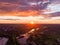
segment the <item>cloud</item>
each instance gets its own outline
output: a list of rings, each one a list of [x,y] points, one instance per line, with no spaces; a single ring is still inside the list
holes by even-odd
[[[17,6],[21,6],[18,4],[11,3],[5,2],[0,2],[0,10],[4,11],[9,12],[16,9]]]
[[[58,3],[60,4],[60,0],[51,0],[51,3],[55,4]]]
[[[0,15],[5,16],[3,15],[7,15],[11,16],[9,15],[14,16],[36,16],[40,13],[38,11],[32,10],[28,10],[26,11],[19,11],[21,12],[17,11],[12,11],[7,13],[7,12],[0,11]]]
[[[0,2],[5,2],[12,3],[16,3],[20,0],[0,0]]]
[[[11,15],[23,15],[26,14],[26,15],[35,15],[36,14],[37,16],[39,12],[39,10],[45,10],[45,8],[47,8],[48,5],[48,2],[45,1],[44,3],[40,3],[42,0],[0,0],[0,11],[1,13],[0,14],[2,14],[3,13],[4,15],[7,15],[7,14],[10,15],[11,14]],[[35,3],[32,5],[29,4],[29,1],[30,3]],[[37,13],[35,13],[36,11]],[[37,4],[38,3],[38,5]],[[16,13],[18,13],[16,14]],[[35,13],[35,14],[34,13]]]
[[[25,16],[32,15],[37,15],[38,13],[38,11],[34,10],[32,10],[29,6],[17,4],[5,2],[0,2],[0,15],[18,15],[23,16],[27,15]]]

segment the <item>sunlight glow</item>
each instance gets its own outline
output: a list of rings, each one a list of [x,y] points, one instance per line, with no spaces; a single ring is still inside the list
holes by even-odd
[[[60,16],[56,16],[58,17],[51,17],[51,19],[53,19],[60,20]]]
[[[0,20],[33,20],[40,19],[44,19],[44,17],[42,16],[29,16],[25,17],[19,16],[0,16]]]
[[[34,22],[32,21],[29,23],[34,24]]]
[[[13,23],[17,24],[15,23],[20,24],[18,23],[23,24],[28,24],[34,26],[36,24],[51,24],[60,23],[60,17],[50,17],[48,18],[47,16],[47,18],[43,16],[29,16],[25,17],[19,16],[0,16],[0,23],[4,23],[4,24],[8,23],[11,24],[11,23],[15,24]]]

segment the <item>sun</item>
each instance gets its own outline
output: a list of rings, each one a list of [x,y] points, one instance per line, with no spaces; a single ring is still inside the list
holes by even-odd
[[[30,24],[34,24],[33,20],[32,22],[31,20]]]

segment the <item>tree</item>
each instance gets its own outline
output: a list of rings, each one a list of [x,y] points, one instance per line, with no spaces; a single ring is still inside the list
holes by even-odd
[[[37,34],[34,33],[29,36],[29,38],[28,38],[28,45],[30,44],[30,42],[34,42],[36,45],[60,45],[60,35],[54,34],[54,33],[52,34],[47,33],[46,31],[48,31],[48,30],[46,30],[46,29],[49,28],[49,30],[52,30],[52,29],[50,29],[50,27],[47,27],[46,29],[40,29],[38,31],[36,31],[37,32]],[[43,33],[41,33],[41,30],[42,30]],[[45,30],[46,30],[46,31]],[[44,31],[45,31],[45,32]],[[31,44],[32,44],[32,43]]]

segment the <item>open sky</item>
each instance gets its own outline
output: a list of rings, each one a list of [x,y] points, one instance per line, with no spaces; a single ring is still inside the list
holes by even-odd
[[[41,11],[40,12],[38,11],[40,9],[40,10],[45,10],[48,7],[48,8],[51,8],[52,7],[52,9],[55,8],[53,11],[57,10],[57,8],[59,8],[60,6],[59,4],[60,4],[60,0],[44,0],[44,2],[43,2],[43,6],[42,5],[40,5],[43,0],[0,0],[0,15],[17,15],[17,16],[29,16],[29,15],[39,15],[39,13],[41,13]],[[45,5],[44,3],[46,1],[47,4],[49,4],[49,5]],[[49,6],[49,5],[52,5],[53,4],[55,7],[52,6]],[[56,12],[59,12],[60,10],[58,9],[59,11]],[[58,6],[55,6],[55,5],[58,5]],[[51,4],[49,4],[50,2]],[[48,6],[46,7],[46,6]],[[37,4],[38,4],[38,5]]]

